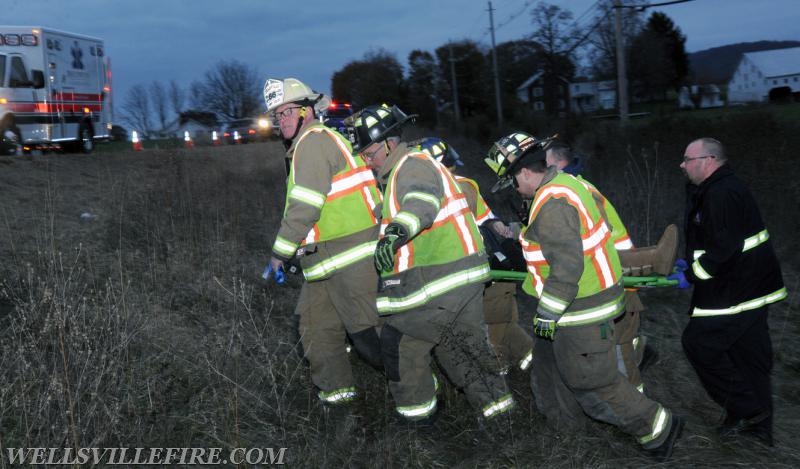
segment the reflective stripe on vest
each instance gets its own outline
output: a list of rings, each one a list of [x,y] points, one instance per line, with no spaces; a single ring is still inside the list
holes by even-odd
[[[692,311],[691,317],[703,317],[729,315],[737,314],[742,312],[759,308],[782,300],[786,298],[788,294],[786,288],[783,287],[778,290],[762,297],[746,301],[735,306],[727,308],[715,309],[707,309],[695,307]]]
[[[604,215],[604,220],[610,225],[611,233],[611,237],[617,250],[625,250],[632,249],[634,246],[630,238],[626,228],[615,208],[601,192],[593,185],[580,176],[575,177],[592,195],[595,200],[599,205]]]
[[[497,218],[490,208],[480,192],[477,182],[471,179],[456,175],[454,177],[457,182],[470,184],[474,188],[476,195],[476,209],[474,214],[477,226],[480,226],[488,220]]]
[[[394,273],[399,273],[412,268],[415,264],[414,252],[417,245],[424,242],[426,237],[435,236],[439,233],[446,236],[446,232],[440,230],[454,230],[462,248],[462,255],[476,254],[482,246],[477,238],[477,228],[474,234],[467,219],[470,212],[466,197],[460,190],[447,169],[423,152],[411,152],[401,158],[393,170],[388,184],[381,225],[381,236],[385,231],[386,226],[394,220],[408,228],[412,240],[401,247],[395,254],[396,258]],[[440,177],[444,193],[443,203],[429,194],[412,191],[405,195],[403,201],[414,198],[427,202],[437,209],[437,214],[431,226],[420,232],[420,222],[415,215],[400,211],[400,203],[397,199],[396,191],[396,179],[400,168],[410,158],[427,159],[436,169]]]
[[[633,248],[634,246],[632,242],[629,237],[626,236],[624,239],[616,240],[614,243],[615,248],[619,251],[622,250],[628,250]]]
[[[451,274],[428,283],[419,290],[405,297],[398,298],[383,296],[378,296],[377,301],[377,308],[380,314],[391,314],[395,312],[405,310],[425,304],[432,298],[443,294],[467,284],[488,279],[490,269],[487,263],[483,265]]]
[[[651,431],[646,435],[639,438],[639,444],[644,445],[658,439],[667,427],[671,420],[671,416],[669,412],[660,405],[659,406],[651,424]]]
[[[702,266],[699,259],[707,251],[703,250],[696,250],[692,252],[694,261],[692,264],[692,270],[696,277],[702,280],[707,280],[713,277]],[[769,232],[765,229],[758,233],[745,239],[743,243],[742,252],[745,252],[758,246],[769,240]]]
[[[312,281],[327,277],[331,273],[355,263],[365,258],[373,256],[376,248],[377,241],[370,241],[346,250],[338,254],[325,259],[310,267],[303,269],[304,276],[308,281]]]

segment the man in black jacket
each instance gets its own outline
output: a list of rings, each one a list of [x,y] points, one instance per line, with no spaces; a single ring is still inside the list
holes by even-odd
[[[690,308],[691,319],[683,334],[682,341],[685,353],[710,397],[725,409],[726,417],[719,431],[723,437],[739,434],[753,436],[772,446],[772,405],[770,375],[772,364],[772,348],[768,328],[768,305],[787,298],[780,267],[753,195],[728,165],[723,145],[713,138],[700,138],[688,144],[680,166],[690,180],[685,224],[686,254],[691,263],[677,261],[678,272],[669,277],[679,281],[679,289],[694,286]]]

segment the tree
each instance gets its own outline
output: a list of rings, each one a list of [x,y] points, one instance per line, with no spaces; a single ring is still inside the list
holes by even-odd
[[[440,79],[437,74],[438,69],[435,58],[427,51],[414,50],[408,56],[409,71],[407,81],[409,112],[419,113],[419,121],[438,125],[438,107],[441,97],[438,90],[441,88]]]
[[[214,68],[206,72],[202,81],[198,82],[193,82],[190,90],[193,107],[197,110],[211,112],[229,120],[255,116],[259,113],[262,107],[261,89],[262,83],[254,69],[236,60],[218,62]]]
[[[583,31],[572,22],[573,14],[557,6],[540,1],[531,13],[533,24],[535,28],[534,32],[530,35],[530,39],[537,42],[541,48],[540,54],[544,62],[544,86],[545,108],[551,114],[568,106],[564,99],[566,94],[561,77],[568,79],[573,78],[575,71],[574,59],[577,48],[581,46],[584,35]]]
[[[160,130],[163,132],[167,125],[167,104],[168,106],[166,89],[162,83],[158,81],[153,81],[150,85],[149,92],[150,90],[150,98],[160,125]]]
[[[590,65],[589,72],[594,80],[600,80],[617,79],[617,61],[615,26],[615,14],[612,2],[606,2],[600,6],[594,18],[593,29],[588,37],[588,57]],[[626,51],[636,35],[643,29],[642,15],[639,10],[635,8],[622,8],[622,31],[623,41]],[[646,0],[626,0],[625,5],[631,7],[646,4]]]
[[[334,98],[348,101],[356,107],[361,107],[382,103],[404,105],[405,90],[404,85],[403,69],[395,55],[383,49],[366,53],[363,60],[347,63],[345,67],[333,74],[331,87]]]
[[[488,55],[473,41],[465,40],[458,42],[451,42],[439,47],[435,51],[439,66],[439,73],[443,80],[442,98],[452,102],[453,86],[451,63],[455,73],[455,84],[458,94],[458,103],[461,114],[466,117],[479,114],[488,114],[494,107],[493,87],[490,74],[491,68],[490,64],[487,60]]]
[[[147,90],[143,84],[138,84],[130,88],[126,96],[122,106],[123,120],[129,124],[134,129],[146,135],[151,133],[150,109]]]
[[[170,104],[173,112],[177,115],[179,115],[185,110],[184,107],[185,96],[183,91],[175,80],[171,80],[169,86],[169,90],[168,92]]]
[[[542,51],[540,46],[537,42],[527,39],[499,43],[496,48],[498,66],[501,71],[501,91],[510,95],[514,95],[518,86],[520,85],[538,70],[544,67],[542,60]]]
[[[634,39],[629,55],[629,74],[635,95],[643,98],[652,99],[656,97],[665,100],[667,91],[671,89],[677,90],[684,82],[689,72],[688,58],[685,48],[686,38],[679,29],[668,16],[660,12],[654,12],[649,18],[645,27]]]

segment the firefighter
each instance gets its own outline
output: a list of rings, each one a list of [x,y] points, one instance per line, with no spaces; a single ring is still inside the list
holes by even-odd
[[[387,319],[380,335],[385,369],[398,414],[406,421],[426,426],[432,423],[437,409],[437,381],[430,368],[431,351],[435,354],[445,373],[458,387],[463,389],[470,404],[480,411],[481,421],[501,422],[496,417],[509,411],[515,404],[499,371],[499,365],[489,343],[480,299],[489,271],[480,234],[463,192],[447,169],[424,152],[410,148],[400,138],[402,126],[412,118],[395,106],[383,105],[367,106],[353,118],[358,151],[376,172],[378,181],[384,192],[380,239],[374,253],[375,267],[381,275],[377,301],[378,314]]]
[[[583,411],[592,418],[609,423],[636,437],[643,449],[660,460],[668,459],[683,426],[683,419],[641,393],[618,370],[615,349],[616,343],[614,318],[625,313],[621,266],[609,228],[593,195],[583,182],[546,164],[545,142],[523,133],[513,133],[497,141],[489,151],[487,162],[504,182],[500,186],[512,184],[522,196],[531,199],[529,223],[519,236],[528,270],[522,289],[537,298],[538,303],[533,322],[535,338],[533,373],[544,371],[551,381],[544,386],[543,392],[564,388],[570,391]],[[559,401],[551,401],[544,407],[537,391],[533,389],[537,406],[546,416],[560,416]],[[548,349],[549,353],[540,353],[540,349]]]
[[[768,305],[785,299],[787,295],[779,263],[756,202],[751,192],[732,170],[722,143],[712,138],[700,138],[687,145],[680,167],[689,179],[685,228],[687,257],[692,263],[678,262],[679,271],[670,277],[679,281],[678,288],[694,286],[689,311],[691,317],[681,337],[684,351],[709,396],[725,410],[725,418],[719,430],[722,437],[728,437],[740,434],[753,437],[772,447],[773,410],[770,377],[773,360],[772,346],[768,328]]]
[[[640,248],[635,248],[624,224],[615,208],[603,194],[576,172],[581,166],[578,158],[573,158],[571,149],[564,141],[553,139],[546,146],[546,161],[548,166],[555,166],[560,170],[573,175],[585,184],[594,197],[606,223],[610,226],[612,239],[619,255],[624,275],[639,276],[656,274],[670,275],[677,256],[678,232],[676,225],[669,225],[665,230],[657,245]],[[640,371],[648,363],[643,363],[644,357],[648,356],[648,362],[652,361],[656,354],[652,349],[646,347],[646,337],[639,335],[641,313],[645,308],[635,288],[625,290],[625,313],[615,319],[618,343],[617,348],[618,363],[621,371],[637,389],[644,393],[644,385]]]
[[[347,333],[360,357],[376,368],[382,367],[379,338],[380,326],[375,306],[375,288],[378,280],[372,264],[379,224],[374,212],[380,207],[381,196],[372,173],[359,156],[353,155],[350,142],[340,134],[319,123],[314,107],[325,106],[326,97],[294,78],[267,80],[264,87],[264,96],[268,112],[273,115],[285,140],[291,142],[288,149],[289,170],[284,215],[274,243],[268,269],[276,274],[282,271],[285,263],[298,257],[305,278],[295,311],[299,319],[299,331],[304,353],[309,362],[312,380],[318,389],[318,398],[327,405],[345,404],[358,397],[345,345]]]
[[[475,217],[487,249],[491,245],[495,248],[487,253],[491,267],[505,270],[515,265],[524,271],[524,263],[516,239],[519,233],[519,228],[515,229],[498,219],[481,195],[477,181],[455,174],[455,170],[464,164],[455,149],[440,138],[431,137],[419,141],[419,148],[448,168],[465,195],[470,209]],[[512,282],[490,282],[485,288],[483,294],[484,319],[487,325],[489,338],[505,372],[512,368],[524,371],[528,369],[532,359],[532,338],[519,324],[519,316],[516,298],[516,284]]]

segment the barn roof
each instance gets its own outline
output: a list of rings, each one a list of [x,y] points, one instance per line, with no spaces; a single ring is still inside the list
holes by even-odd
[[[743,54],[746,57],[760,70],[765,77],[774,77],[797,74],[800,73],[800,47],[777,49],[755,52],[751,52]]]

